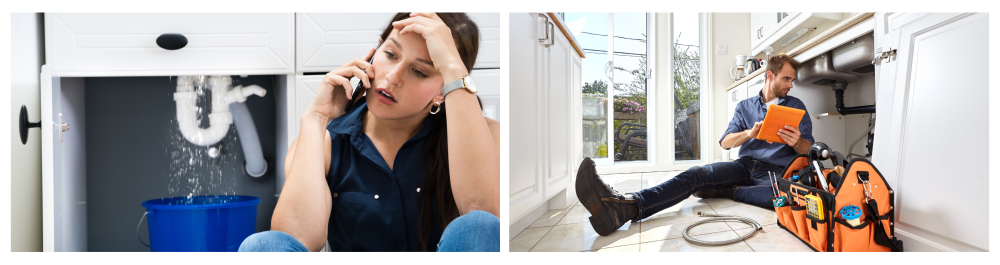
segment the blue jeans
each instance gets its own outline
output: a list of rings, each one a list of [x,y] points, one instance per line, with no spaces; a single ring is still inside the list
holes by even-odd
[[[485,211],[473,211],[455,219],[446,227],[436,249],[440,252],[500,252],[500,222],[498,218]],[[239,252],[308,252],[307,248],[292,236],[280,231],[264,231],[252,235],[243,241],[239,248]]]
[[[784,167],[766,163],[745,157],[729,162],[721,162],[700,166],[692,167],[667,181],[656,186],[634,193],[639,202],[640,220],[679,203],[699,190],[725,188],[736,186],[733,200],[765,208],[773,208],[772,200],[774,195],[770,183],[768,171],[780,176],[784,171]]]

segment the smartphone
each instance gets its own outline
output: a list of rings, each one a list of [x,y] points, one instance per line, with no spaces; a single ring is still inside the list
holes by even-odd
[[[345,113],[346,111],[347,113],[354,104],[363,91],[365,91],[364,83],[359,81],[357,86],[354,91],[350,100],[345,109]],[[373,63],[375,55],[377,54],[373,53],[368,63],[371,65]],[[375,46],[375,50],[377,51],[381,44],[381,42],[380,42]],[[372,79],[370,77],[370,84]]]

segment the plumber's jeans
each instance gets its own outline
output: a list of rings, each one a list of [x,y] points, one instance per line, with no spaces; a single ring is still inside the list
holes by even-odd
[[[699,190],[725,188],[736,186],[733,200],[770,209],[773,208],[772,200],[774,195],[770,183],[768,171],[780,176],[784,171],[784,167],[763,162],[747,157],[742,157],[736,160],[692,167],[667,181],[656,186],[633,193],[638,200],[640,209],[640,220],[649,217],[686,199]]]
[[[461,216],[453,220],[445,229],[438,244],[437,251],[442,252],[500,252],[500,220],[488,212],[476,210]],[[307,248],[292,236],[280,231],[264,231],[252,235],[243,241],[239,248],[239,252],[308,252]]]

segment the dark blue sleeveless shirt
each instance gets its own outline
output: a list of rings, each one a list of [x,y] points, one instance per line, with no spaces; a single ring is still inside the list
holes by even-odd
[[[419,132],[405,143],[397,153],[392,171],[371,140],[362,130],[362,118],[368,110],[363,97],[349,112],[331,121],[327,127],[331,137],[332,150],[329,173],[326,178],[331,193],[332,207],[328,230],[328,240],[332,251],[417,251],[419,240],[418,222],[420,213],[419,188],[423,177],[426,147],[431,129],[431,119],[426,119]],[[442,230],[433,223],[427,244],[428,251],[435,251]]]

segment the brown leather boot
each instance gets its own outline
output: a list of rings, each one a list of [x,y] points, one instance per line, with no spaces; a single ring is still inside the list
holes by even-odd
[[[585,158],[579,167],[576,182],[576,189],[577,195],[583,205],[591,213],[590,222],[596,232],[601,236],[605,236],[615,231],[629,221],[635,221],[639,218],[637,201],[632,194],[621,194],[602,181],[596,172],[596,164],[589,158]]]

